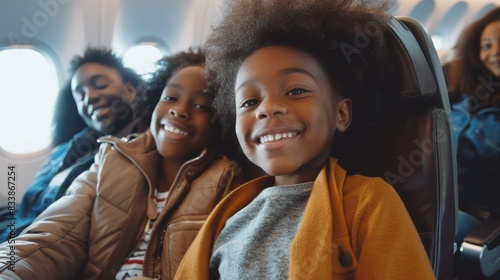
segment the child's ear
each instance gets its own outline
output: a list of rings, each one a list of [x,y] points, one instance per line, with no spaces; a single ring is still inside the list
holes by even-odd
[[[342,133],[346,131],[349,126],[351,122],[352,116],[352,102],[349,98],[345,98],[336,103],[336,115],[337,113],[336,120],[336,131]]]

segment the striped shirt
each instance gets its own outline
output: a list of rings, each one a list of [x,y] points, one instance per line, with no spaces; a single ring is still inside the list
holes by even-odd
[[[130,277],[134,277],[143,276],[144,256],[150,239],[152,226],[156,220],[151,219],[149,229],[145,234],[142,240],[138,245],[136,249],[126,260],[118,272],[116,276],[116,280],[122,280],[126,279]],[[158,213],[161,213],[164,207],[169,193],[167,192],[158,192],[155,188],[155,193],[153,199]]]

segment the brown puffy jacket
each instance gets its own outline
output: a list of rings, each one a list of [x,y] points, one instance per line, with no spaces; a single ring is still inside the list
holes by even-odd
[[[181,168],[169,192],[169,197],[161,214],[157,212],[151,197],[156,184],[157,167],[160,159],[152,135],[148,131],[140,136],[134,135],[125,138],[105,137],[100,139],[102,145],[90,170],[80,175],[70,187],[67,194],[53,204],[44,212],[15,240],[15,244],[2,243],[0,247],[0,279],[113,279],[128,256],[133,252],[143,236],[150,219],[158,217],[152,228],[151,240],[146,251],[144,270],[144,276],[165,279],[172,279],[183,255],[193,240],[208,215],[219,200],[243,182],[242,174],[236,163],[205,149],[200,156],[185,163]],[[15,246],[15,263],[10,261],[11,246]]]

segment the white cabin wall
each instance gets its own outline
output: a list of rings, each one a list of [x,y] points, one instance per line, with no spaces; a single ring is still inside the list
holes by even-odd
[[[442,46],[438,49],[438,53],[444,62],[452,58],[452,50],[464,28],[495,6],[500,6],[500,0],[437,0],[433,1],[427,0],[396,0],[396,8],[393,14],[413,17],[421,22],[426,28],[429,34],[434,37],[439,36],[441,39]]]
[[[186,0],[182,1],[174,0],[150,0],[146,2],[135,0],[122,0],[116,14],[111,45],[119,53],[121,53],[134,44],[140,41],[152,41],[160,44],[165,54],[169,54],[184,50],[192,46],[200,46],[203,42],[210,29],[210,24],[217,15],[222,0]]]

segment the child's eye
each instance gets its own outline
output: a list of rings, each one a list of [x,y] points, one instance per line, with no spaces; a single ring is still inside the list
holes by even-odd
[[[287,95],[296,95],[304,93],[309,92],[308,90],[301,88],[295,88],[291,89],[291,90],[287,92]]]
[[[240,103],[240,108],[245,107],[250,107],[256,105],[258,102],[258,100],[254,99],[247,99]]]
[[[169,101],[175,101],[178,100],[174,97],[170,96],[166,96],[165,95],[164,100]]]
[[[201,104],[195,104],[195,107],[198,109],[208,112],[212,112],[212,107],[207,105]]]

